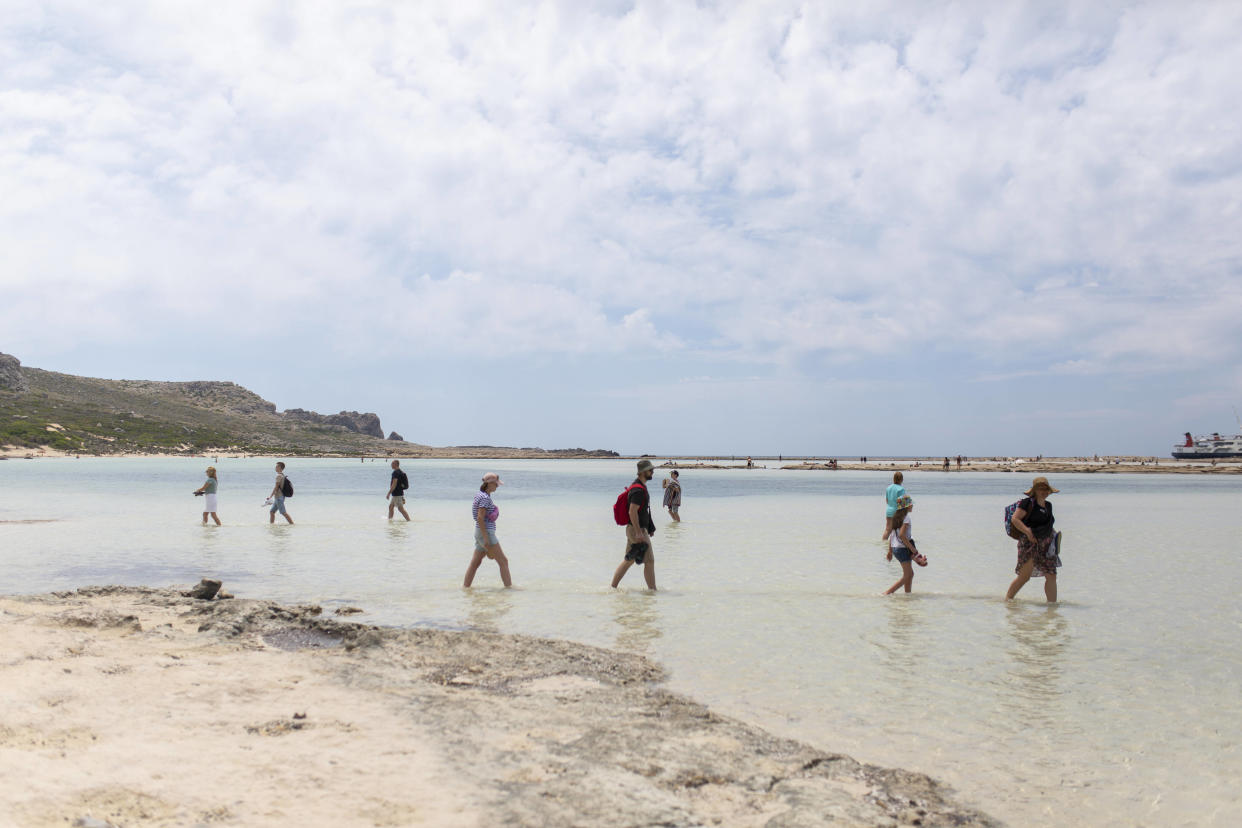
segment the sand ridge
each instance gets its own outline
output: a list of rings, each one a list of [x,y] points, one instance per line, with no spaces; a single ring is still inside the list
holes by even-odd
[[[571,825],[994,825],[989,817],[954,802],[946,788],[924,775],[869,766],[764,732],[661,689],[662,669],[642,657],[564,642],[481,632],[386,629],[322,618],[317,608],[248,600],[196,600],[167,589],[99,587],[43,596],[0,598],[0,805],[19,826],[112,825],[378,826]]]

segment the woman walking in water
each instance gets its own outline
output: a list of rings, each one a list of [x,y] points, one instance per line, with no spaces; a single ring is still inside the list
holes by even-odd
[[[505,587],[512,587],[511,578],[507,559],[496,536],[496,521],[499,515],[499,509],[493,503],[491,495],[502,483],[497,474],[488,473],[483,476],[479,492],[474,496],[472,512],[475,522],[475,529],[474,533],[475,547],[471,561],[465,574],[463,586],[467,588],[471,586],[478,568],[485,557],[495,560],[498,564],[502,581]]]
[[[1042,476],[1035,478],[1030,489],[1025,492],[1026,498],[1019,502],[1009,522],[1017,534],[1017,557],[1016,576],[1007,590],[1006,599],[1013,599],[1032,576],[1045,578],[1044,589],[1047,601],[1051,603],[1057,601],[1057,578],[1056,569],[1062,565],[1059,556],[1058,532],[1054,532],[1054,518],[1052,504],[1047,498],[1049,494],[1060,491],[1051,486],[1047,478]]]
[[[207,525],[209,515],[218,527],[221,523],[217,513],[217,495],[218,485],[217,472],[214,466],[209,466],[206,470],[207,479],[201,487],[194,491],[195,496],[204,496],[204,501],[202,517],[202,525]]]
[[[913,577],[912,561],[922,566],[926,566],[926,558],[918,552],[911,536],[912,526],[911,513],[913,506],[912,498],[907,495],[901,495],[896,502],[897,509],[892,518],[893,528],[889,536],[889,549],[886,555],[886,560],[891,561],[895,556],[902,568],[902,577],[883,593],[889,595],[902,588],[907,593],[911,592]]]
[[[680,522],[679,512],[682,496],[681,486],[679,482],[679,473],[676,469],[670,472],[671,476],[663,481],[663,486],[665,490],[663,497],[663,505],[668,511],[674,522]]]

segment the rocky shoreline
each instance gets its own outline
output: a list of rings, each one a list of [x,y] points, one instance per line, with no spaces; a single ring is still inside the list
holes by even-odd
[[[643,657],[560,641],[482,632],[381,628],[322,617],[319,607],[252,600],[200,600],[170,589],[91,587],[52,595],[0,598],[0,634],[6,643],[0,673],[8,702],[0,716],[0,794],[0,803],[22,826],[105,825],[471,825],[628,826],[997,825],[995,820],[955,801],[947,787],[922,774],[877,767],[775,736],[661,688],[663,670]]]

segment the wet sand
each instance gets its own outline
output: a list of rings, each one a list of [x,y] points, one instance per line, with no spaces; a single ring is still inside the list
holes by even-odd
[[[949,789],[922,774],[870,766],[765,732],[662,689],[663,670],[645,658],[565,642],[479,632],[386,629],[321,617],[319,608],[248,600],[198,600],[164,589],[100,587],[50,595],[0,598],[0,808],[19,826],[190,825],[284,826],[294,824],[405,826],[577,825],[626,826],[996,825],[988,816],[955,802]]]

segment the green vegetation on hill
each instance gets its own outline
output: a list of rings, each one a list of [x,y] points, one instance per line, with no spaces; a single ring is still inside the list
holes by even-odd
[[[45,448],[68,452],[100,454],[144,452],[201,454],[209,450],[293,454],[415,454],[426,447],[404,442],[388,441],[352,431],[343,426],[310,422],[278,414],[274,405],[242,387],[227,382],[193,382],[183,383],[95,379],[20,367],[24,390],[0,390],[0,444],[34,449]]]
[[[166,382],[88,378],[23,367],[17,359],[0,352],[0,445],[33,450],[45,449],[82,454],[161,453],[204,454],[214,452],[301,456],[322,455],[373,455],[463,457],[609,457],[617,454],[607,450],[517,448],[485,446],[434,448],[397,439],[382,440],[379,419],[375,414],[346,411],[326,416],[298,409],[278,413],[274,404],[231,382]]]

